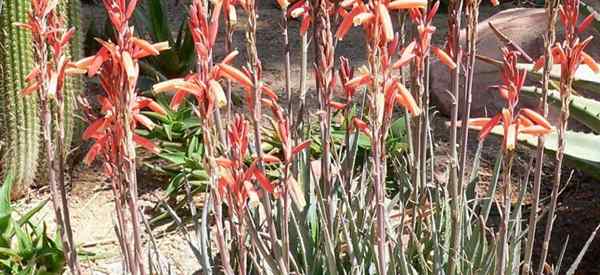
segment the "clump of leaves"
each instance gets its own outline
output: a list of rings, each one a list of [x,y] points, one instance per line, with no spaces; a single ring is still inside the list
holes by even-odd
[[[46,225],[38,226],[34,225],[31,221],[32,217],[46,205],[47,199],[23,215],[18,215],[11,205],[10,199],[10,195],[13,184],[12,175],[8,175],[0,189],[0,269],[3,274],[32,274],[39,275],[62,274],[65,269],[65,260],[60,242],[58,234],[55,239],[48,237]]]

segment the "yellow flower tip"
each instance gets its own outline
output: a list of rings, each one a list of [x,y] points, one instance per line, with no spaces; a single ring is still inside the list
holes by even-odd
[[[154,48],[155,49],[160,52],[163,51],[171,49],[171,48],[168,41],[164,41],[162,42],[161,42],[153,44],[152,45]]]
[[[353,21],[353,26],[359,26],[369,21],[375,17],[375,15],[369,12],[362,12],[354,17],[352,23]]]
[[[213,95],[215,99],[216,103],[217,108],[221,108],[227,105],[227,98],[223,89],[219,82],[214,80],[210,80],[209,83],[209,90]]]
[[[426,9],[428,4],[427,0],[396,0],[389,3],[388,6],[389,9],[406,9],[417,8]]]
[[[277,2],[279,6],[282,10],[286,10],[289,5],[289,1],[287,0],[277,0]]]
[[[384,36],[387,42],[394,40],[394,33],[393,28],[392,21],[387,8],[381,2],[378,6],[378,12],[380,16],[379,17],[381,21]]]
[[[124,67],[126,71],[129,80],[132,81],[136,79],[137,79],[137,70],[136,68],[137,64],[135,64],[129,52],[125,51],[122,54],[122,64]]]
[[[297,18],[305,12],[305,9],[302,7],[298,8],[297,8],[291,11],[290,16],[293,18]]]
[[[506,134],[504,138],[504,146],[505,150],[509,151],[513,151],[515,149],[516,143],[516,134],[517,136],[516,128],[516,124],[510,124],[506,130]]]
[[[155,93],[159,93],[164,92],[176,90],[179,88],[177,87],[183,86],[187,83],[186,82],[183,78],[175,78],[177,79],[172,79],[162,82],[153,85],[153,90]]]

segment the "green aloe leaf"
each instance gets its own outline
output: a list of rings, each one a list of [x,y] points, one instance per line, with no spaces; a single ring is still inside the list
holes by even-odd
[[[600,152],[600,136],[592,133],[585,133],[572,131],[568,131],[565,133],[566,145],[564,153],[568,160],[572,162],[577,167],[587,172],[592,176],[600,179]],[[544,147],[548,153],[555,154],[557,150],[558,138],[558,131],[554,131],[546,136]],[[534,148],[537,147],[538,138],[530,135],[520,135],[519,140],[523,144]],[[502,127],[495,127],[492,131],[493,134],[501,136],[503,133]]]
[[[582,123],[594,131],[600,133],[600,101],[598,101],[580,96],[572,95],[570,106],[571,117]],[[559,92],[555,90],[550,90],[548,96],[548,103],[552,106],[560,109],[561,101]],[[541,96],[540,90],[534,87],[524,87],[522,91],[525,96],[537,97]]]
[[[600,95],[600,74],[593,72],[588,66],[582,65],[577,69],[574,78],[574,85],[575,89],[583,89],[592,93]],[[526,69],[529,73],[529,74],[537,79],[541,79],[544,70],[533,71],[533,64],[518,64],[519,69]],[[560,65],[553,65],[550,74],[551,79],[560,80],[561,74],[561,70]]]

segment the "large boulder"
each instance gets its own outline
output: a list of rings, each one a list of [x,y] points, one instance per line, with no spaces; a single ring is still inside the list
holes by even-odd
[[[534,59],[542,55],[544,51],[543,36],[546,30],[546,15],[544,9],[517,8],[502,11],[483,21],[478,24],[478,37],[477,46],[478,54],[500,60],[502,56],[500,49],[504,43],[497,37],[489,25],[490,21],[501,32],[517,44]],[[473,87],[472,116],[482,116],[487,114],[494,113],[503,107],[505,103],[496,90],[488,88],[501,82],[499,67],[476,60]],[[450,86],[450,74],[446,67],[436,62],[431,66],[431,89],[433,102],[443,114],[449,115],[451,108],[451,98],[447,91]],[[600,60],[600,41],[590,43],[586,51],[597,60]],[[581,36],[585,38],[591,35],[600,39],[600,34],[591,28]],[[522,104],[533,108],[537,102],[523,100]],[[461,40],[464,46],[466,31],[461,30]],[[562,32],[559,26],[557,39],[562,39]]]

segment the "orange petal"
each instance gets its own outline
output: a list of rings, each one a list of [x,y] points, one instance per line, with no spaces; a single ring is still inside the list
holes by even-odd
[[[389,9],[410,9],[417,8],[426,9],[427,7],[427,0],[396,0],[389,3],[388,6]]]
[[[345,88],[357,88],[359,87],[370,83],[372,79],[371,80],[371,75],[368,73],[367,73],[360,76],[354,78],[348,81],[345,86],[347,87]]]
[[[155,84],[153,87],[154,92],[158,93],[162,92],[178,90],[177,86],[182,86],[186,85],[187,81],[186,81],[182,78],[174,78],[176,79],[172,79]]]
[[[550,133],[552,130],[539,125],[532,125],[532,126],[520,128],[519,131],[520,132],[524,134],[526,134],[534,136],[542,136]]]
[[[244,73],[230,65],[222,63],[218,65],[220,70],[219,71],[221,76],[229,79],[238,83],[246,88],[250,88],[254,86],[252,82]]]
[[[359,130],[364,131],[368,129],[368,124],[366,123],[362,120],[356,117],[352,120],[354,126]]]
[[[134,114],[134,119],[143,125],[150,130],[154,129],[155,125],[155,124],[152,120],[145,116],[140,114]]]
[[[587,16],[580,24],[577,28],[577,32],[580,33],[584,32],[590,24],[594,21],[596,16],[598,16],[596,12],[593,12]]]
[[[545,63],[545,58],[544,56],[540,56],[535,62],[533,67],[533,71],[535,72],[541,70]]]
[[[129,81],[133,81],[137,80],[138,72],[136,68],[137,64],[135,64],[129,52],[125,51],[122,54],[122,63],[126,71]]]
[[[479,134],[479,140],[481,140],[485,139],[496,125],[498,125],[499,122],[502,117],[501,114],[497,114],[497,115],[493,117],[494,118],[488,120],[488,122],[483,126],[482,127]]]
[[[137,144],[152,152],[157,154],[160,153],[160,150],[154,143],[147,139],[136,134],[134,134],[133,137],[133,141]]]
[[[227,98],[223,89],[221,85],[217,81],[213,80],[209,80],[209,91],[214,98],[216,102],[216,106],[219,108],[223,107],[223,106],[227,105]]]
[[[97,136],[98,132],[102,131],[105,129],[107,120],[105,119],[107,118],[101,118],[91,123],[88,127],[84,132],[82,136],[83,139],[86,140],[95,136]]]
[[[21,94],[24,95],[30,95],[34,92],[38,91],[40,87],[41,86],[39,82],[34,82],[21,91]]]
[[[239,53],[239,51],[235,50],[231,52],[225,57],[223,59],[221,62],[223,64],[229,64]]]
[[[343,39],[349,30],[352,26],[354,19],[354,17],[362,12],[361,8],[357,6],[355,6],[342,20],[342,21],[337,30],[335,36],[338,40],[343,40]]]
[[[264,173],[257,169],[254,170],[254,175],[256,179],[263,189],[270,193],[273,193],[275,188],[274,187],[274,186],[264,174]]]
[[[492,119],[490,118],[472,118],[467,121],[467,125],[468,127],[473,129],[480,130]],[[459,125],[461,124],[459,123],[458,123]]]
[[[220,157],[216,159],[215,158],[216,163],[220,166],[224,168],[232,168],[234,166],[234,162],[231,160],[226,158]]]
[[[144,54],[151,55],[159,55],[160,53],[157,49],[152,46],[152,44],[151,44],[145,40],[133,37],[132,40],[133,44],[142,49]]]
[[[456,69],[457,65],[456,64],[448,54],[439,48],[437,47],[432,47],[432,50],[433,52],[442,63],[449,67],[450,70],[452,70]]]
[[[530,109],[526,108],[522,108],[520,111],[521,115],[522,114],[532,121],[536,124],[548,129],[552,129],[553,128],[551,124],[540,114]]]
[[[505,150],[510,151],[514,150],[516,145],[516,139],[517,135],[516,128],[517,124],[511,124],[506,127],[504,139],[504,146]]]
[[[600,66],[596,62],[591,56],[584,52],[581,52],[582,61],[595,73],[600,73]]]
[[[394,39],[394,34],[392,22],[387,7],[386,9],[385,5],[380,2],[378,5],[378,11],[382,26],[385,39],[388,43]]]
[[[498,6],[499,5],[499,1],[497,0],[490,0],[490,1],[493,7],[494,6]]]
[[[311,145],[311,140],[307,140],[294,147],[292,151],[292,154],[296,154],[302,151]]]
[[[420,109],[413,97],[405,86],[400,83],[398,83],[397,98],[398,102],[405,108],[414,116],[418,116],[420,113]]]
[[[402,50],[400,55],[400,59],[393,64],[392,67],[396,69],[401,67],[404,65],[413,58],[415,57],[414,50],[416,43],[417,42],[413,41]]]
[[[355,26],[359,26],[364,24],[370,21],[375,18],[375,15],[373,13],[369,12],[362,12],[353,17],[353,25]]]
[[[267,164],[270,164],[281,163],[281,160],[278,158],[272,155],[268,154],[264,154],[262,157],[263,162]]]
[[[185,98],[185,97],[187,94],[187,92],[183,91],[177,91],[171,100],[170,104],[170,108],[174,110],[177,110]]]
[[[329,104],[329,106],[337,110],[338,110],[342,109],[346,107],[346,104],[338,102],[332,101],[330,101]]]
[[[102,149],[102,145],[101,144],[97,142],[89,149],[85,156],[83,160],[84,163],[89,166],[95,159],[97,155],[100,151]]]
[[[287,9],[287,8],[289,5],[290,4],[289,1],[285,0],[277,0],[277,2],[280,8],[284,10]]]

